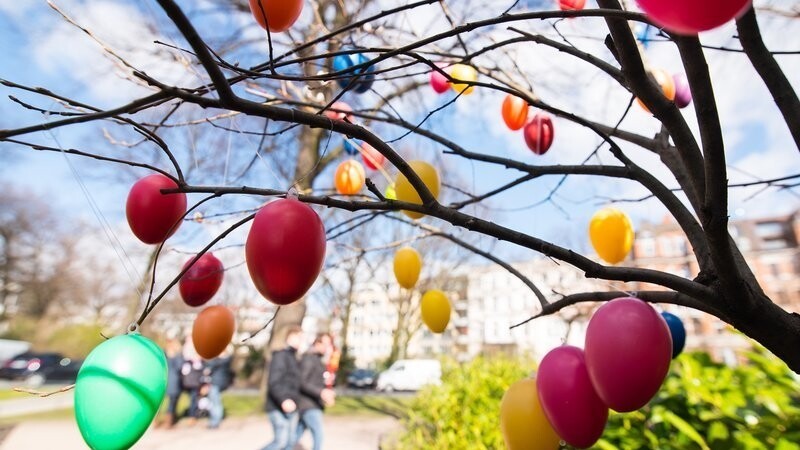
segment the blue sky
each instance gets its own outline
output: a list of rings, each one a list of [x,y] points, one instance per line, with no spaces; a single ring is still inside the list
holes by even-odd
[[[44,2],[31,2],[14,9],[0,6],[0,77],[30,85],[43,86],[97,105],[115,106],[142,89],[118,90],[127,83],[104,72],[109,63],[86,36],[65,24]],[[762,177],[779,176],[800,171],[800,159],[787,131],[765,89],[742,55],[714,52],[708,54],[726,134],[729,162],[733,166]],[[532,209],[512,210],[542,199],[558,179],[550,177],[512,189],[489,202],[490,209],[477,212],[507,226],[581,250],[589,249],[585,229],[592,212],[605,203],[595,196],[636,197],[644,192],[630,183],[574,177],[568,180],[557,199],[558,205],[548,204]],[[598,141],[591,133],[563,121],[556,121],[556,141],[546,156],[537,158],[527,150],[520,133],[509,132],[501,123],[499,111],[502,95],[482,91],[469,97],[462,97],[453,107],[433,117],[427,126],[476,151],[512,157],[536,164],[570,164],[580,162]],[[517,51],[518,63],[529,71],[543,100],[605,123],[613,123],[627,99],[625,93],[582,65],[542,48],[530,48]],[[63,155],[18,149],[2,143],[0,151],[13,153],[15,159],[0,169],[2,180],[46,196],[65,216],[95,220]],[[474,187],[476,192],[484,192],[510,180],[508,170],[440,155],[442,149],[424,141],[410,139],[397,146],[408,155],[444,163],[443,179],[457,180],[462,187]],[[161,18],[151,1],[138,10],[126,2],[108,0],[93,2],[71,0],[57,3],[80,21],[92,22],[99,9],[128,15],[131,20],[123,24],[106,24],[106,34],[115,29],[121,34],[110,38],[113,42],[139,42],[143,47],[153,42],[140,26]],[[129,185],[122,181],[111,182],[100,166],[70,157],[104,214],[111,221],[122,222],[124,203]],[[793,195],[770,192],[744,203],[753,190],[742,190],[731,193],[731,212],[734,218],[794,210],[800,204]],[[51,135],[41,134],[36,141],[53,145],[54,136],[63,147],[84,145],[98,136],[83,129],[62,129]],[[43,117],[4,100],[0,104],[3,128],[39,122]],[[657,131],[657,123],[641,110],[632,111],[621,128],[649,135]],[[678,67],[678,57],[668,45],[655,43],[646,53],[653,66]],[[644,219],[659,220],[664,212],[654,201],[622,206],[636,221]],[[764,27],[768,45],[784,50],[781,36],[796,35],[800,27],[796,24]],[[577,20],[563,26],[567,33],[602,37],[596,22]],[[731,25],[703,36],[705,43],[735,45]],[[666,172],[653,157],[626,146],[635,159],[668,180]],[[798,56],[780,58],[794,86],[800,85]],[[574,38],[579,45],[608,58],[605,48],[597,40]],[[452,92],[439,97],[427,92],[422,107],[435,107],[452,98]],[[1,88],[1,95],[13,94],[43,106],[49,105],[36,97]],[[270,184],[269,169],[260,168],[257,177],[265,187],[286,187]],[[176,38],[175,30],[162,26],[158,31],[167,40]],[[103,83],[87,82],[86,73],[103,73]],[[730,179],[745,182],[753,178],[731,169]],[[367,106],[375,97],[352,98],[350,93],[346,100]],[[531,254],[508,247],[503,248],[517,259]],[[421,110],[408,106],[409,118],[421,118]],[[683,111],[691,126],[695,127],[691,108]],[[766,17],[766,25],[783,24],[776,18]],[[130,48],[121,49],[135,61],[140,61]],[[182,80],[190,80],[199,75],[188,72]],[[224,29],[225,22],[214,23],[214,29]],[[386,131],[387,139],[400,133],[396,131]],[[248,33],[258,36],[259,31],[250,27]],[[601,154],[605,162],[613,161],[607,154]],[[175,138],[178,144],[186,144],[185,139]],[[33,28],[47,33],[30,33]]]

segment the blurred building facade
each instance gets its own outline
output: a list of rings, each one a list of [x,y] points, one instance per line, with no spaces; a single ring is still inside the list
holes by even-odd
[[[431,334],[423,325],[413,336],[403,357],[430,357],[445,354],[461,360],[467,360],[483,354],[506,353],[528,355],[538,360],[551,349],[563,343],[583,346],[586,325],[596,304],[579,305],[562,310],[559,314],[540,318],[517,327],[511,328],[540,311],[539,300],[526,285],[502,267],[488,264],[464,267],[448,275],[445,290],[453,307],[447,331],[440,335]],[[769,297],[788,310],[800,312],[800,212],[789,215],[733,221],[728,229]],[[349,347],[358,367],[375,367],[388,357],[397,320],[396,298],[401,293],[389,283],[376,282],[359,290],[348,334]],[[632,253],[623,264],[663,271],[691,279],[697,275],[699,270],[687,239],[676,223],[666,220],[659,223],[643,223],[638,227]],[[586,279],[580,271],[566,264],[547,259],[536,259],[512,265],[540,288],[548,303],[573,293],[617,291],[623,296],[636,291],[661,288],[643,283],[610,283],[606,281]],[[706,350],[718,359],[733,363],[736,349],[748,346],[747,340],[717,318],[692,309],[668,305],[661,306],[682,318],[687,329],[687,349]]]
[[[789,311],[800,312],[800,249],[797,242],[800,237],[800,211],[787,215],[733,221],[729,222],[729,232],[767,295],[775,302]],[[691,246],[685,235],[674,221],[666,219],[659,223],[642,223],[637,231],[629,263],[634,266],[663,271],[691,279],[698,275],[699,268],[693,255]],[[706,350],[718,358],[730,361],[734,350],[748,345],[745,338],[731,331],[728,325],[716,318],[692,309],[670,308],[683,318],[687,331],[687,348]],[[633,287],[638,290],[653,289],[657,287],[637,282]]]

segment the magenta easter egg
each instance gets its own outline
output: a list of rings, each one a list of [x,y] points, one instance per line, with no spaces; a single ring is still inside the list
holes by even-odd
[[[570,445],[579,448],[590,448],[602,435],[608,419],[608,408],[599,397],[590,379],[583,350],[573,346],[561,346],[550,351],[541,362],[536,379],[539,398],[548,420],[558,435]]]
[[[430,72],[430,84],[433,89],[436,93],[441,94],[447,91],[450,87],[449,81],[445,75],[435,69]]]
[[[347,121],[352,123],[354,121],[353,116],[349,113],[353,110],[347,103],[340,101],[336,101],[327,109],[323,113],[325,116],[333,120]]]
[[[628,412],[636,410],[644,406],[654,397],[667,375],[672,355],[672,344],[669,330],[664,320],[650,305],[639,299],[631,297],[614,299],[600,307],[589,321],[585,339],[585,356],[588,372],[593,385],[599,396],[608,407],[619,412]]]
[[[216,293],[222,284],[224,272],[224,268],[222,262],[211,253],[204,253],[184,274],[179,281],[179,290],[181,297],[187,305],[196,307],[204,304],[210,300]],[[185,263],[184,268],[188,266],[194,257]]]
[[[691,35],[718,27],[746,12],[751,4],[751,0],[637,0],[640,7],[655,23],[675,33]]]
[[[675,94],[674,103],[679,108],[684,108],[692,102],[692,96],[688,81],[684,74],[674,74],[673,78],[675,86]]]
[[[554,131],[552,119],[549,114],[541,113],[537,113],[525,127],[523,132],[526,143],[529,149],[538,155],[542,155],[547,152],[552,144],[554,137]]]

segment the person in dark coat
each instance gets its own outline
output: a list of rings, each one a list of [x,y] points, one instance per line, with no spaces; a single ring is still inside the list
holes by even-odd
[[[300,370],[297,358],[297,350],[302,340],[302,329],[296,325],[288,328],[286,339],[286,348],[273,352],[269,368],[266,405],[266,410],[274,432],[273,440],[261,450],[291,450],[289,446],[293,441],[293,435],[298,422],[297,405],[300,395]]]
[[[300,439],[306,429],[310,430],[313,440],[313,450],[321,450],[323,437],[323,410],[334,403],[335,395],[333,390],[326,387],[325,376],[326,367],[323,358],[332,352],[332,340],[330,334],[318,334],[309,350],[303,356],[300,363],[301,378],[300,383],[300,399],[298,403],[299,421],[294,438],[289,448],[293,448]]]
[[[167,414],[163,423],[166,427],[171,428],[177,422],[177,403],[182,391],[181,380],[181,370],[184,360],[181,351],[181,345],[179,341],[175,340],[171,340],[167,345],[166,349],[167,361],[167,383],[166,394],[168,398],[168,403]]]
[[[224,415],[221,393],[233,383],[233,374],[231,370],[232,354],[229,347],[222,355],[207,362],[205,366],[205,371],[208,375],[209,380],[209,384],[207,397],[210,403],[209,414],[209,423],[208,428],[215,429],[219,427]]]

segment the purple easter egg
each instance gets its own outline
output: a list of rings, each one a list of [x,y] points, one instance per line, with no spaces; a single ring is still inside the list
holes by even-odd
[[[673,78],[675,86],[675,94],[674,103],[680,108],[684,108],[692,102],[692,94],[685,74],[674,74]]]

